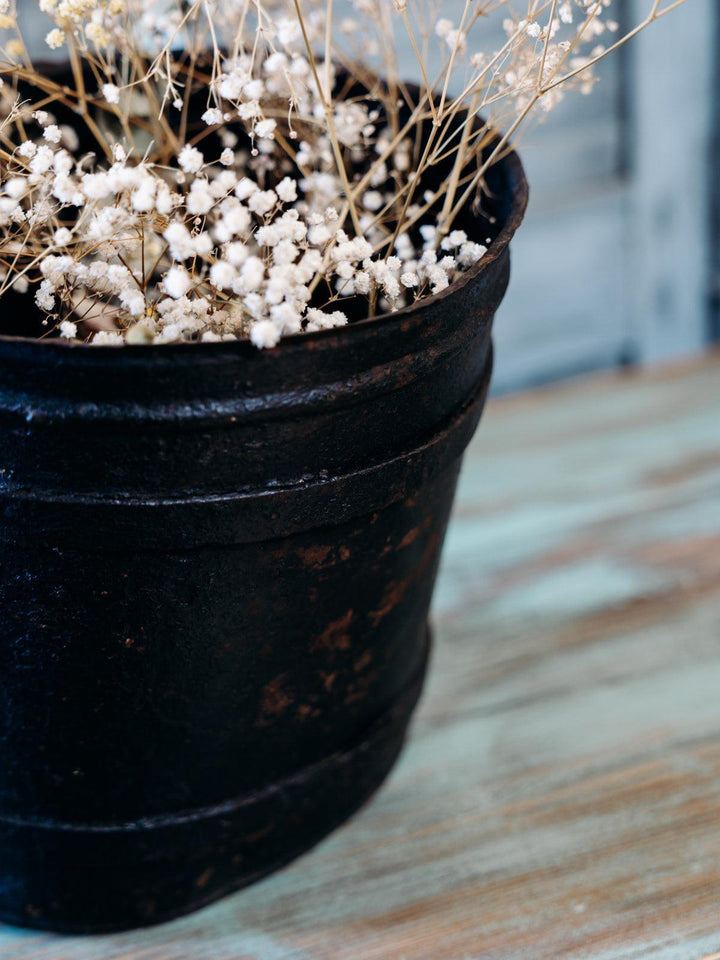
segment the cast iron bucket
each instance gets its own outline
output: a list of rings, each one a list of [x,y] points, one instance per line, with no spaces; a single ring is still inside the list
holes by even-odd
[[[358,808],[386,777],[398,753],[421,688],[428,658],[428,608],[462,454],[479,420],[491,375],[491,321],[509,280],[509,242],[523,215],[528,193],[520,162],[512,153],[494,168],[490,182],[500,231],[484,258],[444,292],[412,308],[337,330],[285,339],[273,351],[259,352],[248,343],[110,348],[0,337],[0,917],[13,923],[62,931],[105,931],[158,922],[197,908],[272,871],[310,847]]]

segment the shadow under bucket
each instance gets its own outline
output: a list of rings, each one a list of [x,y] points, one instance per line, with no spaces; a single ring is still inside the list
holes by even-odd
[[[106,931],[153,923],[190,911],[277,868],[311,846],[352,813],[382,782],[398,753],[427,668],[429,604],[462,454],[479,420],[491,374],[491,322],[509,279],[509,241],[522,217],[528,193],[519,160],[511,153],[493,169],[489,180],[500,230],[484,258],[442,293],[395,314],[332,331],[288,338],[271,351],[259,352],[247,342],[114,348],[0,337],[0,852],[0,917],[13,923],[62,931]]]

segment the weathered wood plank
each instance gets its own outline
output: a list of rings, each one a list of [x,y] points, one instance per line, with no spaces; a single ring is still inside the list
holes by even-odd
[[[709,186],[716,178],[717,157],[712,155],[712,115],[716,95],[713,70],[717,57],[717,0],[693,0],[653,26],[640,37],[633,49],[631,84],[633,90],[632,117],[633,126],[632,165],[634,188],[628,225],[632,238],[631,246],[634,304],[634,321],[643,359],[650,362],[692,352],[707,342],[709,322],[710,232]],[[631,0],[630,9],[636,17],[649,7],[645,0]],[[684,64],[682,70],[667,69],[667,64],[676,59]]]
[[[720,355],[708,360],[654,374],[604,376],[492,402],[466,460],[435,604],[436,651],[429,685],[401,763],[375,800],[333,838],[275,877],[184,920],[138,933],[88,939],[55,937],[0,928],[2,960],[484,960],[718,960],[720,945]]]

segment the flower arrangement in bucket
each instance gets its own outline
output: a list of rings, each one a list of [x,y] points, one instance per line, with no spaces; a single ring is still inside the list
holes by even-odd
[[[427,667],[429,603],[462,453],[478,421],[491,375],[491,319],[508,283],[509,242],[523,215],[528,191],[510,140],[533,110],[549,111],[572,86],[590,93],[595,63],[680,3],[649,0],[645,19],[623,34],[612,18],[611,0],[529,0],[522,16],[503,0],[468,0],[454,22],[429,4],[326,0],[202,0],[148,4],[127,0],[41,0],[40,9],[55,21],[45,39],[61,60],[34,65],[19,34],[15,8],[4,3],[0,99],[0,596],[0,916],[15,923],[61,930],[98,931],[156,922],[200,906],[271,871],[301,853],[353,812],[381,782],[396,758]],[[403,44],[415,61],[419,84],[403,81],[396,57]]]
[[[19,37],[5,41],[2,98],[2,288],[32,294],[44,332],[99,345],[249,337],[257,347],[273,347],[281,336],[345,325],[349,319],[393,311],[439,292],[481,258],[493,236],[493,223],[478,222],[470,234],[453,224],[472,202],[482,210],[482,187],[489,169],[533,107],[548,112],[571,85],[590,93],[595,63],[636,31],[618,38],[610,0],[531,0],[522,19],[503,1],[466,2],[457,23],[436,16],[432,4],[357,2],[341,10],[331,2],[138,3],[124,0],[40,0],[40,8],[56,20],[46,44],[67,51],[68,70],[53,75],[33,66]],[[423,82],[411,89],[399,79],[395,34],[406,31]],[[476,49],[495,17],[505,37],[496,50]],[[440,44],[443,64],[434,78],[425,66],[433,38]],[[653,1],[646,23],[666,13]],[[16,22],[5,1],[5,29]]]

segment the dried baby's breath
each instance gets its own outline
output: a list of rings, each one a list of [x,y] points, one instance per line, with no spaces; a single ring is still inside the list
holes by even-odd
[[[40,0],[40,8],[56,21],[45,42],[68,53],[66,74],[44,75],[28,59],[11,0],[0,0],[0,292],[24,295],[41,312],[47,333],[100,345],[248,338],[259,347],[273,347],[283,335],[343,326],[349,319],[397,309],[440,291],[483,255],[492,234],[492,217],[460,222],[519,127],[533,110],[550,111],[571,86],[590,93],[595,63],[682,2],[649,0],[645,20],[621,36],[612,15],[612,0],[526,0],[523,17],[505,0],[467,0],[457,22],[441,16],[431,3],[381,0],[350,0],[351,16],[335,14],[331,0],[198,0],[188,3],[136,0]],[[411,89],[399,78],[396,53],[402,42],[411,44],[423,82]],[[495,23],[503,39],[488,43]],[[440,69],[430,70],[432,50]]]

